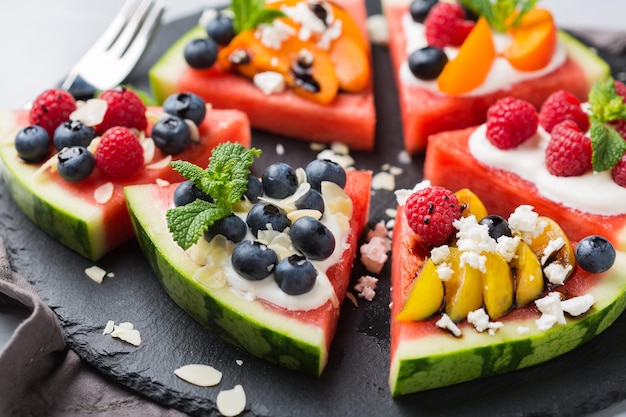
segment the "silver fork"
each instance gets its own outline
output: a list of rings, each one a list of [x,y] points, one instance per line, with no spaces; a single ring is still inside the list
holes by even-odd
[[[62,89],[69,91],[78,98],[84,98],[91,97],[95,91],[108,89],[119,85],[130,73],[142,56],[160,23],[165,7],[161,0],[127,0],[106,30],[96,42],[76,64],[61,85]]]

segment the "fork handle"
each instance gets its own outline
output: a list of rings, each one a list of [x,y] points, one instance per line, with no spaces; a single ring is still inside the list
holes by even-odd
[[[85,80],[80,75],[76,75],[67,90],[77,100],[87,100],[94,97],[98,91],[98,89]]]

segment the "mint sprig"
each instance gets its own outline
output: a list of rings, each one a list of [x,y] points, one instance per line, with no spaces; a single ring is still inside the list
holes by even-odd
[[[477,15],[485,17],[490,26],[495,30],[499,32],[505,32],[509,29],[518,25],[524,15],[532,9],[538,0],[461,0],[462,4]]]
[[[253,29],[259,25],[265,23],[270,23],[277,18],[286,16],[281,10],[269,8],[265,8],[265,0],[232,0],[231,5],[231,9],[233,13],[233,27],[236,33],[240,33],[246,30]]]
[[[590,132],[592,151],[592,164],[594,171],[599,172],[611,169],[620,159],[626,151],[626,142],[610,123],[622,119],[626,119],[626,105],[623,98],[616,93],[613,78],[603,81],[599,81],[595,83],[589,95],[589,103],[591,112],[589,116],[591,125]]]
[[[187,161],[174,161],[170,165],[183,176],[194,183],[199,189],[212,197],[213,202],[197,199],[189,204],[169,209],[166,214],[167,225],[174,240],[182,249],[187,249],[198,241],[209,227],[216,221],[232,213],[234,204],[240,201],[247,188],[250,167],[256,158],[261,155],[261,151],[254,148],[248,149],[239,143],[228,143],[221,144],[214,148],[207,168],[203,169]]]

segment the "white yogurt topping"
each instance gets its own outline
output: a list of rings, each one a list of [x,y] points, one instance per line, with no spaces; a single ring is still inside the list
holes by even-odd
[[[567,177],[554,176],[548,172],[545,162],[545,149],[551,136],[540,127],[535,135],[517,148],[508,150],[501,150],[492,145],[486,137],[486,125],[483,124],[472,133],[469,140],[469,151],[478,160],[487,165],[512,172],[535,184],[539,193],[544,197],[568,207],[585,212],[603,215],[612,215],[623,214],[625,210],[623,204],[626,199],[626,188],[618,186],[612,179],[609,171],[587,173],[581,176]]]
[[[561,43],[557,42],[554,54],[549,64],[540,70],[534,71],[521,71],[516,69],[503,57],[497,56],[492,64],[491,70],[482,85],[463,96],[473,96],[482,95],[503,89],[513,84],[542,76],[553,71],[562,65],[567,57],[565,49]],[[424,25],[413,21],[408,12],[403,15],[402,25],[405,36],[407,59],[409,54],[428,45],[425,35]],[[399,75],[402,82],[409,85],[414,85],[435,92],[439,91],[437,80],[420,80],[412,74],[408,66],[408,61],[404,61],[401,65]],[[494,33],[493,36],[496,52],[500,53],[511,43],[512,38],[507,34]],[[445,47],[444,50],[450,61],[458,54],[458,47]]]

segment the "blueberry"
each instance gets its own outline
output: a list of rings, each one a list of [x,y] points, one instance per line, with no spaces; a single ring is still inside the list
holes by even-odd
[[[299,251],[303,253],[307,258],[314,260],[322,260],[328,258],[333,252],[335,248],[335,239],[331,231],[322,223],[318,220],[308,216],[304,216],[296,220],[292,225],[290,231],[293,246]]]
[[[183,119],[177,116],[170,115],[160,119],[157,123],[154,124],[152,131],[152,138],[156,147],[166,154],[174,155],[184,151],[191,141],[191,133],[189,127]]]
[[[415,77],[424,80],[434,80],[439,76],[449,59],[443,49],[432,46],[426,46],[426,47],[413,51],[408,58],[408,65],[410,70]]]
[[[325,206],[323,197],[320,192],[313,189],[311,189],[295,201],[295,205],[297,209],[311,209],[320,211],[320,213],[324,213]]]
[[[262,176],[262,183],[265,194],[269,197],[278,199],[282,199],[291,195],[295,192],[298,187],[298,179],[295,170],[289,165],[285,163],[274,163],[266,169]]]
[[[77,146],[88,147],[92,140],[96,135],[94,128],[86,125],[80,121],[76,120],[70,120],[58,126],[55,130],[53,138],[53,142],[56,149],[60,150],[66,147]]]
[[[243,240],[235,246],[231,258],[232,266],[238,274],[247,279],[256,281],[264,279],[272,273],[278,261],[278,257],[276,253],[265,245],[257,241]]]
[[[423,23],[431,9],[439,0],[413,0],[410,5],[410,12],[411,16],[414,21],[419,23]]]
[[[214,199],[208,194],[203,191],[195,184],[194,183],[191,187],[191,191],[195,198],[203,200],[210,202],[214,202]]]
[[[615,262],[616,252],[612,244],[602,236],[594,235],[586,237],[579,241],[576,247],[575,252],[576,261],[581,268],[592,273],[601,273],[611,268]]]
[[[192,187],[194,186],[194,183],[190,181],[184,181],[177,186],[174,192],[173,198],[175,206],[183,206],[195,201],[196,197],[192,191]]]
[[[500,216],[496,215],[488,215],[479,221],[479,224],[483,225],[487,225],[490,237],[496,240],[501,236],[505,236],[512,237],[512,232],[506,219]]]
[[[327,181],[333,182],[341,187],[345,187],[346,179],[346,174],[344,169],[337,163],[333,161],[325,159],[316,159],[309,163],[305,169],[307,175],[307,179],[313,189],[317,191],[321,191],[321,181]]]
[[[238,243],[244,239],[248,230],[247,224],[239,217],[236,214],[233,213],[216,221],[212,224],[204,234],[204,238],[208,241],[210,241],[217,235],[222,235],[232,242]]]
[[[41,162],[48,154],[50,146],[50,139],[49,135],[45,129],[38,125],[33,125],[22,128],[17,134],[15,138],[15,147],[18,154],[25,162]]]
[[[285,212],[281,209],[273,204],[257,203],[251,209],[248,213],[246,221],[251,231],[255,237],[258,236],[258,230],[268,230],[270,226],[272,230],[281,232],[291,225],[291,221],[287,217]]]
[[[209,37],[210,37],[219,45],[224,46],[229,44],[235,35],[232,18],[221,13],[218,13],[215,19],[211,20],[205,25],[205,29]]]
[[[163,104],[163,110],[167,113],[185,119],[192,120],[195,125],[198,126],[203,122],[206,115],[206,104],[203,99],[193,93],[186,92],[182,93],[176,93],[169,96],[168,97]]]
[[[260,180],[254,175],[250,174],[248,177],[248,182],[246,190],[244,194],[248,199],[252,203],[256,203],[259,201],[259,197],[263,195],[263,186]]]
[[[191,41],[184,47],[184,57],[189,66],[196,69],[204,69],[212,67],[217,60],[218,48],[217,43],[211,38],[199,38]]]
[[[300,295],[309,292],[314,286],[317,274],[317,271],[310,261],[304,257],[299,255],[292,255],[280,261],[276,267],[274,273],[275,280],[282,291],[290,295]]]
[[[95,168],[95,159],[92,153],[88,151],[85,147],[79,146],[74,146],[72,147],[65,148],[57,154],[58,161],[57,168],[62,178],[70,182],[78,182],[87,178]]]

